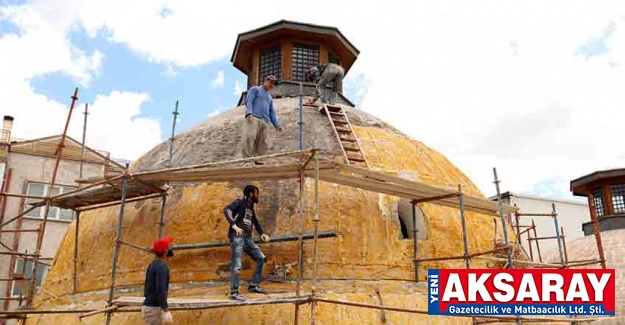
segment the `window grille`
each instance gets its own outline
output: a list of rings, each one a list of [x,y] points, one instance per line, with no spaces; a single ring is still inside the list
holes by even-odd
[[[625,184],[620,184],[616,185],[612,185],[610,191],[611,189],[611,195],[614,212],[615,214],[624,213],[625,213]]]
[[[262,84],[267,76],[271,75],[275,76],[280,81],[281,67],[281,51],[279,47],[275,47],[261,50],[260,55],[260,77],[259,82]]]
[[[305,74],[311,67],[319,66],[319,47],[315,46],[300,44],[295,44],[292,50],[292,81],[302,82],[306,81],[305,78]]]
[[[601,217],[605,215],[605,205],[603,195],[602,188],[599,188],[592,191],[592,194],[594,198],[595,208],[598,217]]]

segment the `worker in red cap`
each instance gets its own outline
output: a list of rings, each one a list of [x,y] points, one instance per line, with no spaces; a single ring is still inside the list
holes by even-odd
[[[147,269],[144,288],[144,295],[145,299],[143,303],[142,312],[142,317],[145,321],[147,325],[153,325],[172,324],[172,316],[168,308],[168,304],[167,300],[170,277],[170,272],[166,261],[173,256],[173,252],[170,247],[173,240],[171,237],[157,239],[153,244],[153,251],[155,255],[155,260],[151,262]]]

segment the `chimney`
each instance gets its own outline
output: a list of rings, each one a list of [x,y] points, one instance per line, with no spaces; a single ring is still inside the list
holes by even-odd
[[[14,118],[11,116],[5,115],[3,121],[3,127],[1,131],[0,137],[0,141],[4,143],[9,143],[11,138],[11,132],[13,124]]]

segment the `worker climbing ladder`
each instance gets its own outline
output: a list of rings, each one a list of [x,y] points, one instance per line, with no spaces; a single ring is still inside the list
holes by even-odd
[[[319,110],[321,114],[326,114],[336,137],[339,143],[344,157],[349,165],[357,163],[363,164],[368,168],[369,166],[360,142],[355,133],[347,115],[343,108],[339,106],[327,104],[323,104]]]

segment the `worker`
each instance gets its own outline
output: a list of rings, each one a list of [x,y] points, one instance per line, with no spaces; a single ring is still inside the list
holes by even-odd
[[[142,317],[145,321],[147,325],[173,324],[172,316],[168,308],[168,304],[167,300],[170,277],[170,272],[166,261],[173,256],[173,251],[169,248],[173,240],[171,237],[157,239],[153,244],[153,252],[156,258],[151,262],[147,269],[146,273],[144,289],[144,295],[145,299],[143,303],[142,312]]]
[[[342,93],[342,83],[345,73],[344,69],[340,65],[333,63],[326,63],[311,68],[307,71],[305,76],[307,81],[316,83],[316,92],[312,99],[308,100],[307,104],[314,104],[320,97],[323,104],[326,103],[335,104],[338,91]],[[328,100],[322,93],[325,89],[326,85],[330,84],[332,82],[332,89]]]
[[[252,224],[261,236],[262,242],[270,242],[270,237],[263,230],[255,213],[254,206],[259,203],[259,188],[252,185],[247,185],[243,191],[244,197],[237,199],[224,208],[224,214],[229,226],[228,235],[232,252],[231,265],[230,292],[230,299],[235,300],[245,300],[246,298],[239,293],[239,279],[241,270],[243,250],[256,262],[256,268],[253,277],[248,286],[248,292],[255,293],[266,294],[266,291],[260,287],[262,276],[263,267],[266,261],[266,257],[260,249],[252,239]]]
[[[269,143],[269,132],[270,124],[280,132],[284,131],[276,115],[272,97],[269,92],[276,86],[277,79],[272,75],[266,77],[262,85],[252,87],[247,91],[245,120],[243,130],[243,157],[247,158],[264,155],[268,149]],[[255,161],[254,165],[262,165],[261,161]],[[250,165],[253,163],[249,162],[245,165]]]

